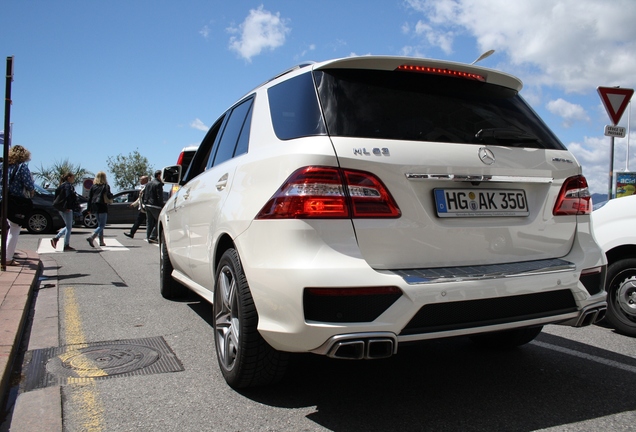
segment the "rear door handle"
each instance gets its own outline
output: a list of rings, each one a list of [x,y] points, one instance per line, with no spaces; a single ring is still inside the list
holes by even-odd
[[[216,185],[217,190],[220,191],[224,190],[226,188],[228,180],[228,174],[226,173],[220,178]]]

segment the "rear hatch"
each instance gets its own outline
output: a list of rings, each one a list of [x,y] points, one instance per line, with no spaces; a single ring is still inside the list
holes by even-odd
[[[562,257],[570,251],[576,232],[577,212],[554,216],[555,204],[563,197],[562,186],[582,171],[574,158],[518,94],[522,84],[514,78],[494,71],[462,65],[410,59],[385,58],[342,60],[317,67],[314,75],[325,122],[341,167],[372,173],[382,182],[399,207],[400,217],[374,218],[353,218],[353,223],[361,252],[370,265],[379,269],[397,269],[505,263]]]

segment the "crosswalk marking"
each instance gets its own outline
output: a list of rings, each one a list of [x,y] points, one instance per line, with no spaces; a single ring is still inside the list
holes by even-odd
[[[40,254],[63,252],[64,246],[64,239],[60,238],[57,244],[57,248],[53,248],[50,242],[50,238],[39,239],[39,243],[37,253]],[[99,243],[97,239],[94,241],[95,249],[103,251],[128,251],[129,249],[113,238],[104,238],[105,246],[99,246]],[[84,236],[72,236],[71,239],[77,241],[85,241]],[[87,242],[86,245],[88,247]]]
[[[118,241],[115,239],[109,238],[105,238],[104,241],[106,245],[107,246],[99,246],[97,241],[94,243],[96,248],[100,248],[104,251],[125,251],[130,250],[127,248]]]

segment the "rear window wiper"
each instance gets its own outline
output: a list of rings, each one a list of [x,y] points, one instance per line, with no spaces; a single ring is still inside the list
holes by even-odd
[[[512,145],[516,144],[539,143],[543,142],[538,137],[533,134],[514,128],[484,128],[475,134],[475,141],[487,144],[505,144]]]

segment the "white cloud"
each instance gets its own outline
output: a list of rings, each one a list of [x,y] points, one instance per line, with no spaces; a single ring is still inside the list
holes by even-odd
[[[419,20],[415,27],[415,34],[425,38],[431,46],[436,46],[443,50],[445,54],[449,55],[452,54],[452,45],[454,37],[453,32],[447,31],[446,32],[438,31],[431,26]]]
[[[427,58],[426,54],[421,51],[420,51],[418,47],[410,46],[405,46],[401,48],[400,53],[401,56],[412,57]]]
[[[196,118],[195,120],[190,123],[190,127],[196,129],[203,131],[208,131],[209,127],[204,124],[199,118]]]
[[[607,193],[609,182],[607,174],[609,163],[609,140],[597,137],[585,137],[583,143],[575,142],[565,145],[569,150],[584,167],[584,174],[588,182],[588,187],[593,191],[597,193]],[[618,165],[620,157],[615,161]],[[624,157],[622,162],[624,165]]]
[[[567,145],[568,149],[570,149],[580,162],[587,163],[598,163],[602,161],[605,165],[609,156],[608,141],[604,139],[596,137],[585,137],[583,143],[574,142]]]
[[[316,49],[316,45],[315,44],[311,44],[304,50],[303,50],[299,56],[296,56],[296,58],[302,58],[306,56],[310,51],[314,51]]]
[[[281,46],[285,43],[286,35],[292,30],[287,25],[287,20],[281,18],[279,13],[274,14],[264,9],[262,5],[257,9],[252,9],[242,24],[237,27],[232,27],[228,28],[228,32],[239,35],[230,37],[229,48],[237,53],[248,61],[251,61],[252,57],[259,54],[265,49],[273,50]]]
[[[580,105],[568,102],[561,98],[555,100],[549,101],[546,106],[550,112],[563,118],[564,120],[563,127],[570,127],[575,121],[589,121],[590,119],[586,113],[585,109]]]
[[[480,50],[494,49],[498,52],[506,54],[512,66],[522,71],[516,74],[525,76],[525,80],[537,85],[555,85],[569,92],[583,92],[600,85],[630,87],[636,82],[633,72],[636,68],[636,25],[636,0],[615,0],[610,2],[599,0],[535,0],[531,1],[489,0],[407,0],[407,4],[416,11],[427,16],[421,24],[421,35],[428,44],[439,47],[446,53],[452,52],[452,46],[456,36],[465,35],[475,37]]]
[[[206,25],[198,32],[206,39],[208,39],[210,32],[210,28]]]

